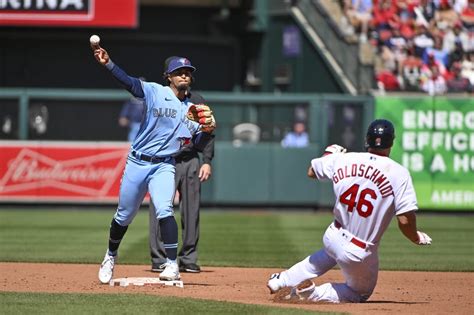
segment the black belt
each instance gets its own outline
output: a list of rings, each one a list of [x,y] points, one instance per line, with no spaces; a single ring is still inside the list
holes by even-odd
[[[134,150],[132,150],[131,155],[140,160],[146,161],[155,164],[163,162],[170,158],[171,157],[161,157],[151,156],[144,154],[138,152]]]
[[[195,158],[199,158],[200,157],[196,154],[180,154],[175,157],[176,162],[186,162]]]

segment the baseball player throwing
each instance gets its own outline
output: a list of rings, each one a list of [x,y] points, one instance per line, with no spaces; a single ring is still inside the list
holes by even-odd
[[[179,150],[184,141],[191,138],[202,129],[211,130],[208,126],[187,119],[188,99],[185,94],[191,82],[191,74],[195,69],[187,58],[180,58],[175,60],[169,75],[170,87],[150,82],[145,82],[129,76],[112,61],[106,51],[91,40],[91,44],[96,60],[110,71],[114,78],[118,80],[133,96],[144,100],[145,108],[144,115],[137,135],[131,145],[121,183],[118,206],[110,226],[109,245],[98,274],[101,283],[109,283],[112,278],[119,245],[148,191],[156,212],[167,257],[167,264],[160,276],[160,280],[180,280],[179,268],[176,262],[178,242],[178,230],[173,211],[172,203],[174,192],[175,161],[173,157]]]
[[[300,299],[338,303],[343,302],[364,302],[370,297],[376,285],[378,274],[378,247],[382,236],[394,215],[397,216],[399,229],[409,240],[418,245],[430,245],[432,240],[427,234],[417,231],[415,211],[418,210],[416,197],[411,178],[407,169],[389,158],[390,151],[395,137],[394,127],[390,121],[378,118],[369,125],[366,136],[367,153],[345,153],[346,149],[337,145],[329,146],[322,158],[312,159],[307,176],[320,180],[327,179],[332,180],[336,201],[333,211],[334,220],[327,229],[323,238],[324,248],[314,253],[285,271],[271,275],[267,285],[272,294],[284,287],[292,287],[289,297],[296,296]],[[304,287],[297,285],[302,282],[322,275],[335,266],[337,263],[346,279],[346,283],[327,283],[317,286],[312,282]]]

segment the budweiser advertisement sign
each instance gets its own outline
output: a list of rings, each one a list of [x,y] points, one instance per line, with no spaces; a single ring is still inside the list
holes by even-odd
[[[25,202],[34,202],[38,201],[51,202],[82,202],[105,203],[117,203],[121,177],[123,173],[129,147],[129,143],[73,142],[52,142],[2,141],[0,145],[0,201]]]
[[[133,28],[138,27],[138,5],[137,0],[30,0],[0,0],[0,25],[23,26],[57,26],[62,27],[67,26],[86,27],[110,27]]]

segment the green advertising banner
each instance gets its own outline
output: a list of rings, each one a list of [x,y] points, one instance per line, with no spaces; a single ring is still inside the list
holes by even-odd
[[[396,132],[396,138],[390,157],[404,166],[410,171],[416,191],[419,207],[425,209],[450,210],[469,210],[474,211],[474,100],[469,98],[422,97],[376,97],[375,118],[384,118],[393,122]]]

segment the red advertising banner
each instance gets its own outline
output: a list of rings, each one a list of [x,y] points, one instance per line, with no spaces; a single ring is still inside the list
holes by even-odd
[[[126,143],[84,142],[44,142],[22,141],[0,141],[0,201],[25,202],[40,202],[117,203],[120,183],[130,144]]]
[[[110,27],[133,28],[138,27],[138,5],[137,0],[29,0],[0,1],[0,25],[23,26],[55,26],[102,27]]]

